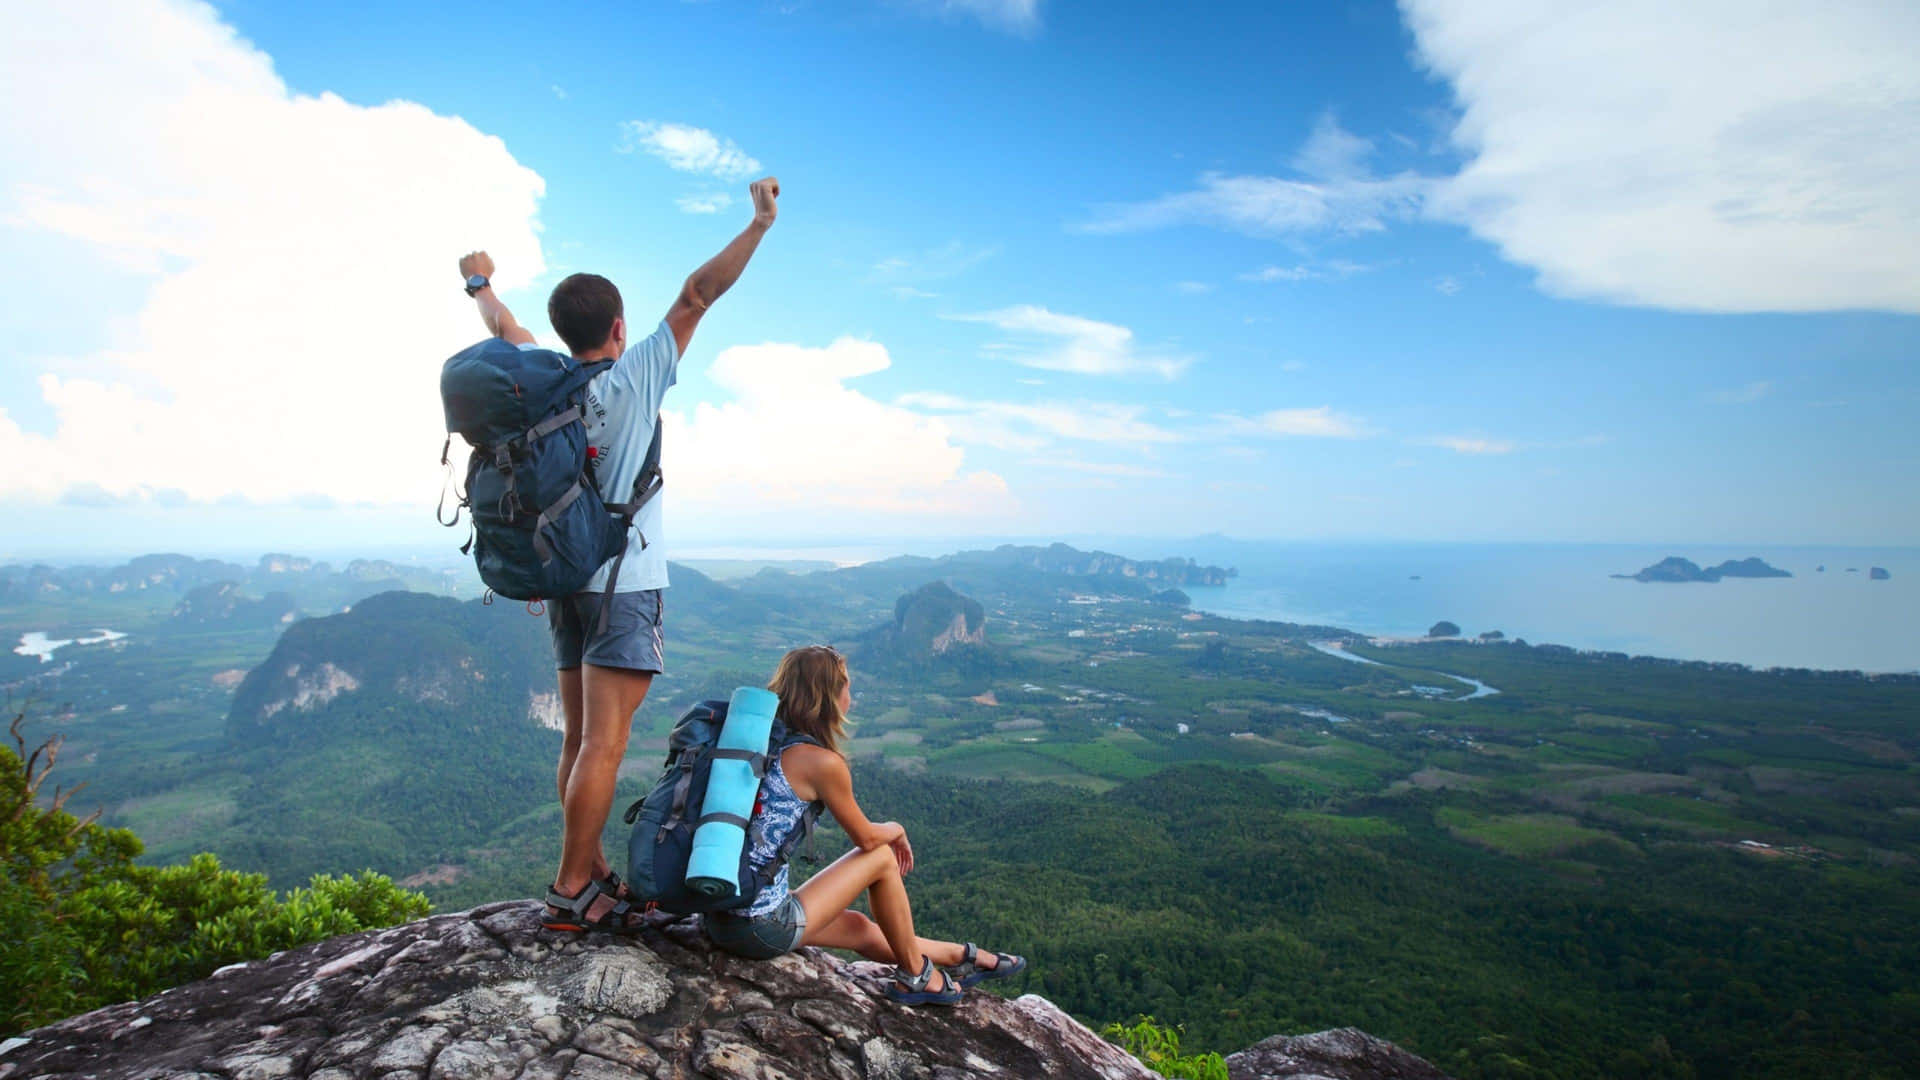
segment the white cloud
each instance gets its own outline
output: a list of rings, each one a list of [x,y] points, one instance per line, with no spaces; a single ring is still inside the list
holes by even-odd
[[[1146,407],[1108,402],[1056,402],[1024,403],[969,399],[935,392],[914,392],[896,399],[899,405],[942,414],[960,439],[967,442],[1030,453],[1046,448],[1056,440],[1129,445],[1141,448],[1181,441],[1180,434],[1146,419]]]
[[[1451,84],[1460,112],[1453,143],[1470,157],[1461,172],[1438,189],[1430,210],[1466,224],[1516,262],[1534,269],[1548,292],[1638,305],[1720,312],[1878,309],[1920,313],[1920,15],[1920,4],[1793,0],[1758,5],[1735,0],[1539,4],[1536,0],[1401,0],[1422,61]]]
[[[971,17],[989,28],[1024,36],[1035,33],[1041,28],[1040,9],[1042,0],[905,0],[909,5],[924,11],[946,15]]]
[[[1215,225],[1256,235],[1286,236],[1313,232],[1360,233],[1383,230],[1388,221],[1412,217],[1418,210],[1427,180],[1411,175],[1379,179],[1350,179],[1327,182],[1209,172],[1200,175],[1197,189],[1163,196],[1146,202],[1106,206],[1095,220],[1079,227],[1083,231],[1097,233],[1133,232],[1189,224]]]
[[[1267,265],[1256,270],[1237,275],[1240,281],[1258,283],[1272,283],[1285,281],[1320,280],[1331,280],[1344,278],[1374,269],[1374,266],[1343,259],[1333,259],[1313,266],[1298,264],[1291,266]]]
[[[1288,267],[1269,265],[1256,270],[1238,275],[1239,280],[1260,283],[1303,280],[1313,276],[1313,272],[1303,265]]]
[[[1477,456],[1504,455],[1517,449],[1517,444],[1509,440],[1496,439],[1474,436],[1442,436],[1419,440],[1420,444],[1448,449],[1460,454]]]
[[[1175,291],[1187,295],[1201,295],[1212,291],[1214,287],[1211,283],[1198,281],[1181,281],[1175,283],[1173,287]]]
[[[953,241],[942,246],[905,255],[890,256],[874,264],[867,277],[871,283],[895,286],[910,286],[945,280],[959,276],[975,268],[998,253],[998,246],[977,246]]]
[[[1224,414],[1215,417],[1224,433],[1251,436],[1307,437],[1352,439],[1366,437],[1372,433],[1365,423],[1357,417],[1335,411],[1329,406],[1270,410],[1252,417]]]
[[[1444,275],[1434,282],[1435,290],[1447,296],[1457,295],[1464,287],[1456,275]]]
[[[1013,362],[1038,369],[1092,375],[1154,375],[1168,379],[1176,378],[1193,362],[1191,357],[1163,350],[1139,348],[1131,329],[1120,325],[1055,312],[1033,305],[1021,305],[984,313],[947,317],[958,321],[982,323],[1027,336],[1029,345],[994,344],[993,351],[1006,353]]]
[[[667,409],[663,464],[675,489],[675,506],[696,506],[707,520],[746,516],[764,511],[825,508],[928,515],[998,515],[1015,507],[1002,478],[989,471],[963,471],[964,455],[943,419],[875,400],[847,383],[890,367],[888,351],[878,343],[842,337],[822,349],[778,342],[725,349],[714,361],[709,374],[732,397],[719,405],[700,403],[689,412]]]
[[[740,180],[755,176],[762,170],[761,163],[747,154],[731,140],[702,128],[682,124],[649,120],[628,122],[622,126],[623,134],[621,149],[630,152],[637,149],[659,158],[676,171],[708,175],[725,180]]]
[[[683,196],[676,200],[676,205],[684,212],[692,214],[712,214],[730,206],[734,199],[727,192],[709,192],[700,194]]]
[[[1343,130],[1331,114],[1324,114],[1292,161],[1299,178],[1207,172],[1200,175],[1197,188],[1138,203],[1111,204],[1100,209],[1094,221],[1079,226],[1082,231],[1101,233],[1131,232],[1191,224],[1213,225],[1256,235],[1285,236],[1326,232],[1351,234],[1381,231],[1388,222],[1416,216],[1432,180],[1409,172],[1387,177],[1372,176],[1365,163],[1372,152],[1371,142]]]
[[[1742,387],[1715,391],[1710,395],[1713,400],[1721,403],[1744,404],[1755,402],[1769,394],[1772,388],[1772,382],[1765,380],[1748,383]]]
[[[515,160],[500,140],[408,101],[371,106],[289,92],[264,56],[200,3],[77,2],[19,6],[0,40],[0,97],[34,107],[0,110],[0,236],[19,229],[55,234],[139,273],[98,283],[102,305],[138,307],[138,314],[105,352],[55,361],[36,383],[52,417],[48,434],[30,432],[0,413],[1,494],[49,497],[87,485],[113,496],[221,499],[430,503],[438,489],[441,418],[435,383],[441,359],[482,332],[454,271],[458,254],[483,245],[495,255],[503,288],[526,282],[544,272],[537,214],[544,181]]]

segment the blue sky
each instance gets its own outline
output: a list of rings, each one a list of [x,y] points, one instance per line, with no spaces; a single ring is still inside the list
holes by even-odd
[[[596,270],[620,283],[635,323],[651,324],[688,272],[746,224],[745,183],[768,172],[783,182],[780,220],[741,282],[702,325],[668,405],[669,529],[684,544],[1068,534],[1449,540],[1920,543],[1915,416],[1920,413],[1920,124],[1920,21],[1903,5],[1745,7],[1464,3],[1212,4],[1202,19],[1162,3],[932,2],[577,4],[566,9],[234,3],[206,7],[153,0],[103,20],[74,9],[28,17],[8,89],[48,105],[1,128],[0,237],[20,256],[0,270],[0,314],[15,331],[0,353],[0,445],[17,463],[0,551],[42,553],[126,535],[230,548],[443,542],[430,520],[440,435],[432,388],[440,360],[480,332],[451,267],[464,245],[495,251],[505,298],[542,335],[545,290],[568,271]]]

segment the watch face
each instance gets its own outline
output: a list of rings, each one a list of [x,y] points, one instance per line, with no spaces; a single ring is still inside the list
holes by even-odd
[[[490,283],[485,276],[475,274],[467,280],[467,287],[471,290],[476,290],[486,286]]]

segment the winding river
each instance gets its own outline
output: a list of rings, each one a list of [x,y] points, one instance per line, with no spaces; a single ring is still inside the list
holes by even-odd
[[[1459,697],[1445,699],[1452,701],[1465,701],[1499,694],[1499,690],[1476,679],[1444,672],[1435,672],[1471,688],[1470,692]],[[1378,666],[1385,666],[1372,659],[1348,652],[1339,642],[1316,641],[1310,643],[1312,648],[1324,654],[1357,663]]]

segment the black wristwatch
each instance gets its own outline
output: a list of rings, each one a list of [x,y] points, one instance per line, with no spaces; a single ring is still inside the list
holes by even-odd
[[[469,297],[475,296],[480,289],[488,287],[490,283],[486,276],[476,274],[466,279],[465,290]]]

